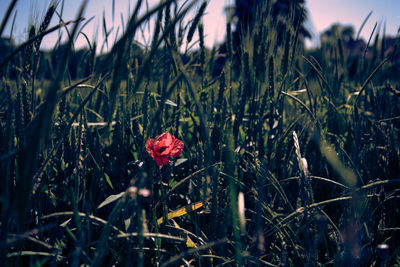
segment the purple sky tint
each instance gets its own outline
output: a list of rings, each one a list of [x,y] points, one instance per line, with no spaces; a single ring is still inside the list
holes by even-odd
[[[103,29],[103,17],[105,17],[106,25],[108,30],[113,29],[108,37],[109,47],[116,38],[121,36],[123,29],[122,25],[126,25],[127,21],[137,2],[136,0],[115,0],[115,4],[114,17],[112,10],[112,0],[89,0],[84,16],[87,20],[94,17],[85,27],[83,31],[91,41],[95,39],[98,41],[98,51],[99,53],[105,37]],[[51,0],[19,0],[12,16],[17,12],[15,25],[13,31],[13,37],[18,43],[27,39],[28,26],[31,22],[38,27],[44,16],[48,6]],[[223,40],[225,31],[225,16],[222,8],[227,5],[232,4],[235,0],[210,0],[205,13],[204,26],[206,37],[206,45],[210,47]],[[62,17],[64,21],[73,20],[76,16],[82,1],[72,0],[64,0],[64,5]],[[136,39],[143,45],[147,45],[150,37],[149,32],[153,32],[153,23],[145,25],[142,32],[137,33]],[[59,34],[60,33],[56,32],[47,36],[43,39],[42,48],[52,48],[57,41]],[[161,1],[158,0],[144,0],[142,6],[143,13],[148,8],[153,7]],[[87,41],[81,34],[76,40],[75,47],[81,47],[87,45]],[[8,23],[2,36],[10,36],[12,17]],[[188,15],[186,21],[191,20],[201,4],[201,0],[192,10],[192,15]],[[4,16],[8,3],[0,6],[0,18]],[[51,24],[56,25],[59,20],[57,16],[54,16]],[[62,0],[58,0],[59,4],[57,10],[61,13]],[[67,35],[62,30],[63,41]],[[196,35],[192,42],[197,40]],[[105,52],[108,47],[104,47]]]
[[[352,24],[355,28],[355,32],[357,33],[365,19],[371,11],[373,12],[361,32],[360,36],[367,40],[372,32],[372,31],[376,22],[380,27],[382,37],[384,25],[386,26],[386,34],[388,35],[395,36],[400,26],[400,0],[306,0],[309,13],[309,17],[313,23],[316,33],[320,33],[330,27],[331,24],[338,22],[342,24]],[[314,38],[314,42],[318,41],[318,37]]]
[[[332,23],[339,22],[343,24],[353,24],[357,32],[368,13],[374,11],[360,35],[365,39],[368,39],[376,22],[381,25],[381,31],[383,31],[383,24],[386,23],[386,34],[395,35],[400,25],[400,0],[306,0],[310,20],[307,24],[316,37],[308,44],[318,45],[318,34],[328,28]],[[133,0],[115,0],[114,18],[112,12],[112,0],[89,0],[85,15],[86,19],[96,17],[86,25],[84,31],[90,40],[96,39],[99,43],[98,48],[99,52],[104,39],[103,26],[103,13],[105,17],[107,28],[114,27],[108,39],[110,46],[116,38],[122,34],[122,19],[125,24],[137,1]],[[13,30],[13,38],[18,42],[26,40],[29,22],[39,25],[51,0],[19,0],[16,9],[16,23]],[[224,6],[234,3],[234,0],[210,0],[203,19],[206,36],[205,44],[209,47],[224,40],[225,28],[225,16],[223,10]],[[65,21],[74,19],[82,1],[72,0],[64,0],[63,19]],[[152,31],[152,25],[147,25],[143,30],[143,36],[140,32],[137,36],[138,41],[144,45],[148,44],[149,35]],[[44,38],[42,48],[52,48],[58,37],[58,32]],[[3,0],[0,6],[0,18],[4,16],[9,1]],[[78,36],[76,47],[84,46],[88,43],[83,36]],[[149,7],[154,6],[160,0],[144,0],[144,9],[147,1]],[[11,28],[11,19],[2,35],[9,36]],[[56,15],[52,22],[53,26],[59,21]],[[192,14],[196,12],[201,2],[200,0],[198,5],[193,9]],[[58,0],[59,4],[57,11],[61,10],[62,0]],[[64,39],[67,34],[62,32]],[[193,40],[197,40],[196,35]]]

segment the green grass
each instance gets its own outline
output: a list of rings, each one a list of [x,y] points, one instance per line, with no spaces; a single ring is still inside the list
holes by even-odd
[[[219,56],[216,50],[204,48],[202,18],[206,3],[194,0],[176,5],[174,1],[164,1],[144,14],[137,13],[144,1],[139,1],[120,38],[106,54],[95,58],[96,43],[81,57],[77,57],[72,41],[81,28],[80,14],[85,8],[85,1],[72,24],[69,42],[54,48],[60,59],[53,61],[48,55],[39,52],[40,42],[43,36],[63,25],[47,28],[52,6],[39,27],[31,27],[29,40],[1,58],[0,105],[0,224],[0,260],[4,265],[143,266],[191,265],[198,266],[287,266],[394,265],[400,261],[399,216],[400,151],[398,82],[392,74],[395,54],[383,55],[381,38],[371,42],[368,56],[356,57],[344,51],[341,36],[336,36],[312,51],[304,50],[298,26],[290,17],[282,18],[286,29],[283,35],[267,3],[257,12],[253,31],[241,37],[240,50],[233,45],[230,24],[228,28],[226,61],[220,76],[213,76],[213,69]],[[186,144],[181,157],[159,168],[145,150],[147,139],[168,131]],[[139,28],[153,19],[156,26],[148,47],[140,50],[133,39]],[[192,9],[198,14],[185,26],[183,20]],[[200,49],[196,51],[190,46],[198,40]],[[283,44],[277,45],[277,35],[282,35]],[[93,127],[93,122],[104,122]]]

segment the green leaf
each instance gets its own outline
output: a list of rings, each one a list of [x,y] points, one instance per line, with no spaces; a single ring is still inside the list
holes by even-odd
[[[174,165],[175,167],[180,165],[188,160],[187,158],[180,158],[178,159],[177,159]]]
[[[126,192],[122,192],[120,193],[115,195],[111,195],[104,200],[97,208],[98,209],[99,209],[117,200],[122,197],[125,193]],[[108,175],[105,176],[108,177]]]
[[[168,99],[166,99],[165,102],[165,104],[170,105],[176,107],[178,106],[176,103]]]

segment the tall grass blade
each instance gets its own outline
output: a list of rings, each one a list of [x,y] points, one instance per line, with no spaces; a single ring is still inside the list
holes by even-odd
[[[361,32],[364,27],[366,23],[372,14],[374,12],[372,11],[371,10],[364,20],[361,25],[356,35],[356,40],[358,40]]]
[[[17,2],[17,0],[12,0],[9,5],[3,18],[0,27],[0,35],[1,37],[4,30],[10,16]]]

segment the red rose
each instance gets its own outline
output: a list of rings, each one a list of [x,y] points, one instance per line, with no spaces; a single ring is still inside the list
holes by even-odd
[[[174,137],[174,136],[167,132],[162,134],[158,136],[154,139],[149,139],[146,144],[146,149],[149,155],[156,161],[157,165],[161,166],[165,164],[169,163],[169,157],[177,157],[183,152],[184,143],[180,140]]]

